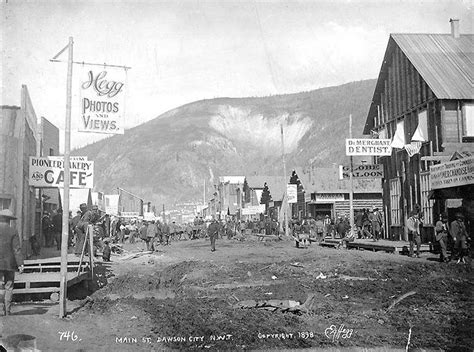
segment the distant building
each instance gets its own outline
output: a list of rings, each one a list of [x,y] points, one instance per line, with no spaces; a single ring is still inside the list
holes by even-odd
[[[327,215],[333,219],[350,215],[350,181],[347,179],[339,180],[339,168],[331,167],[333,168],[311,168],[307,170],[297,169],[298,176],[304,188],[306,208],[307,215],[314,218]],[[353,207],[354,211],[365,209],[372,209],[376,207],[382,210],[382,188],[380,179],[373,178],[369,179],[353,179]]]
[[[451,20],[451,34],[391,34],[389,40],[364,129],[364,134],[376,134],[381,138],[390,138],[397,143],[390,156],[376,158],[376,162],[384,165],[383,198],[384,210],[388,215],[389,231],[394,239],[407,238],[406,229],[406,220],[411,211],[420,207],[423,215],[423,241],[433,241],[433,227],[437,219],[437,214],[449,208],[450,203],[443,199],[432,200],[430,181],[430,167],[441,162],[450,160],[454,152],[474,152],[474,129],[473,48],[474,34],[459,34],[458,20]],[[474,194],[471,180],[470,191],[470,198]],[[458,207],[460,202],[451,202],[451,206]]]
[[[220,214],[220,216],[232,215],[236,215],[242,207],[242,191],[244,183],[245,177],[243,176],[220,176],[219,179],[219,183],[217,186],[217,202],[219,206],[217,210]]]

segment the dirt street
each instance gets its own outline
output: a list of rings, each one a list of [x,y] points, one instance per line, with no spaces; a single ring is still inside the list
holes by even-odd
[[[405,351],[408,343],[410,351],[418,350],[471,351],[474,344],[472,336],[472,315],[473,297],[472,264],[438,263],[434,254],[424,253],[420,259],[378,252],[324,248],[314,244],[307,249],[295,248],[293,241],[263,242],[252,240],[241,241],[218,239],[216,252],[211,252],[208,240],[199,240],[174,242],[169,246],[161,247],[153,254],[125,260],[116,255],[112,256],[112,263],[104,265],[99,272],[99,289],[86,299],[67,302],[70,315],[65,319],[58,319],[58,306],[46,303],[15,304],[12,316],[3,318],[3,337],[15,334],[27,334],[35,337],[40,351],[191,351],[286,350],[363,351],[365,347],[375,351]],[[143,243],[124,246],[130,251],[143,250]],[[77,288],[70,298],[81,293]],[[406,297],[397,302],[397,298],[408,293]]]

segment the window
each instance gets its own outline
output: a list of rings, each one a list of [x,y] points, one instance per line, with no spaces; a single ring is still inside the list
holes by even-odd
[[[11,204],[11,199],[9,198],[0,198],[0,210],[2,210],[9,209]]]
[[[432,211],[434,201],[429,199],[430,187],[429,172],[425,173],[420,173],[420,182],[421,200],[421,204],[423,215],[424,225],[433,225],[433,209]]]
[[[464,104],[463,108],[464,124],[464,131],[463,135],[469,137],[474,137],[474,104]]]
[[[391,214],[390,212],[391,220],[391,224],[394,225],[401,225],[400,218],[401,220],[400,199],[401,187],[399,178],[395,178],[390,180],[390,198]]]
[[[54,149],[53,148],[49,148],[49,156],[54,156]]]

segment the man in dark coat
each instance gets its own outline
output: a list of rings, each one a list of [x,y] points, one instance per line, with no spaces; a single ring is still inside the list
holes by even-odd
[[[211,244],[211,250],[212,252],[215,251],[215,243],[218,236],[220,226],[218,222],[214,217],[213,219],[207,230],[208,230],[208,234],[210,238]]]
[[[10,226],[10,221],[16,219],[8,208],[4,210],[0,211],[0,308],[1,306],[0,315],[10,315],[10,311],[15,275],[15,271],[19,270],[20,274],[23,270],[23,258],[18,234],[14,228]]]
[[[61,208],[59,208],[56,213],[52,218],[52,222],[54,235],[54,239],[56,243],[56,247],[58,251],[59,250],[61,249],[62,226],[62,219],[63,213]]]

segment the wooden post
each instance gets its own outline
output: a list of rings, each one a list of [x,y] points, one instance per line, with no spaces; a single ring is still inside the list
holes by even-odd
[[[91,275],[91,279],[93,279],[94,275],[94,257],[93,238],[94,229],[93,231],[93,225],[88,225],[87,233],[86,238],[86,242],[88,239],[89,243],[89,260]]]
[[[351,154],[350,159],[350,171],[349,175],[350,181],[350,191],[349,195],[350,207],[349,213],[350,225],[350,231],[351,237],[354,237],[354,221],[353,200],[353,157]],[[352,138],[352,114],[350,114],[349,119],[349,138]]]
[[[68,247],[69,225],[69,200],[70,178],[70,167],[69,163],[70,157],[70,140],[71,118],[72,77],[73,55],[73,38],[70,36],[68,47],[68,62],[67,85],[66,117],[65,128],[65,140],[64,163],[64,180],[63,205],[62,230],[61,253],[60,284],[60,310],[59,314],[60,318],[64,318],[66,314],[67,290],[67,261]]]
[[[285,236],[289,236],[288,221],[288,208],[289,206],[287,194],[287,182],[288,184],[287,177],[286,162],[285,158],[284,139],[283,129],[283,125],[281,123],[281,134],[282,156],[283,166],[284,190],[284,195],[282,205],[284,208],[284,217],[285,223],[284,232]],[[285,203],[285,198],[286,200],[286,206]]]

